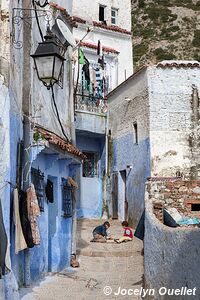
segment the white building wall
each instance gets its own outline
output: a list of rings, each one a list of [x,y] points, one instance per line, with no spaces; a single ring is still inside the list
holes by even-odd
[[[196,87],[199,92],[200,90],[200,83],[199,79],[200,75],[200,68],[190,68],[186,67],[182,68],[166,68],[150,67],[148,70],[148,81],[150,105],[150,130],[151,150],[152,172],[152,176],[175,176],[177,171],[181,171],[186,176],[188,176],[189,168],[196,162],[192,162],[191,149],[189,142],[189,138],[192,130],[192,99],[193,87]]]
[[[64,137],[62,133],[61,128],[58,122],[53,104],[51,91],[46,88],[40,80],[39,82],[37,75],[34,64],[33,59],[30,57],[32,69],[32,93],[31,97],[32,109],[33,116],[36,117],[36,123],[38,123],[42,126]],[[66,60],[64,63],[64,68],[63,89],[61,89],[56,83],[53,88],[54,90],[55,100],[58,110],[61,122],[64,128],[64,130],[69,139],[71,138],[71,126],[70,122],[71,120],[70,113],[72,113],[69,108],[70,108],[69,99],[70,90],[69,83],[70,78],[69,69],[69,57],[67,52],[65,55]],[[41,38],[39,32],[36,21],[37,20],[33,19],[32,32],[32,46],[31,53],[34,53],[38,45],[38,42],[41,42]],[[46,25],[44,19],[39,21],[41,22],[43,35],[45,35],[46,31],[45,27]]]
[[[98,45],[98,40],[100,40],[103,47],[108,47],[113,49],[119,52],[119,54],[108,53],[104,53],[105,55],[106,61],[112,70],[112,78],[111,89],[113,89],[119,84],[129,77],[133,73],[132,52],[132,39],[130,35],[109,30],[95,27],[93,32],[88,35],[83,41],[91,44]],[[76,39],[81,40],[87,31],[87,26],[83,25],[79,25],[79,27],[73,29],[73,33]],[[84,49],[84,53],[85,53],[87,58],[87,52],[92,52],[88,49]],[[97,51],[95,51],[95,58],[97,62],[98,56],[96,55]]]
[[[106,17],[107,25],[111,25],[111,8],[119,9],[118,10],[118,21],[117,26],[129,30],[127,31],[131,31],[131,1],[129,0],[123,0],[125,1],[117,0],[82,0],[81,2],[78,0],[73,0],[73,4],[72,13],[73,16],[78,16],[91,22],[92,21],[99,21],[99,5],[107,6],[106,7]]]

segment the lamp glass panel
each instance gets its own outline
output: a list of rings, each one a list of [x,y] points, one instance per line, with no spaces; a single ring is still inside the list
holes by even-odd
[[[59,79],[60,74],[63,62],[63,60],[55,56],[55,60],[54,71],[53,77],[55,80],[56,81],[60,80]]]
[[[39,57],[35,58],[35,62],[37,67],[38,73],[38,75],[39,79],[46,83],[48,85],[52,82],[53,72],[53,70],[54,56],[47,56],[43,57]]]

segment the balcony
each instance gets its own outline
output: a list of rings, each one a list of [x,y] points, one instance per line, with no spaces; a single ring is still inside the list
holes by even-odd
[[[104,135],[106,132],[106,118],[107,106],[107,102],[105,99],[101,99],[90,95],[86,95],[76,94],[75,109],[75,122],[76,130],[79,132],[87,132],[87,133]]]
[[[75,109],[77,111],[87,112],[91,112],[99,114],[106,114],[107,110],[107,100],[90,95],[76,94]]]

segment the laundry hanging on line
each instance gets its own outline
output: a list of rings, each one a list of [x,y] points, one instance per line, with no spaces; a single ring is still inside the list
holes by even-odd
[[[14,189],[14,194],[13,192],[14,197],[13,197],[14,215],[15,233],[15,253],[18,254],[18,252],[23,250],[27,248],[27,245],[24,236],[21,224],[20,216],[19,211],[19,203],[18,190],[16,189]]]
[[[39,228],[37,223],[37,219],[40,215],[40,209],[39,207],[37,198],[34,185],[32,183],[31,185],[27,190],[27,207],[29,222],[30,220],[32,234],[33,240],[34,245],[39,245],[40,243],[40,235]]]

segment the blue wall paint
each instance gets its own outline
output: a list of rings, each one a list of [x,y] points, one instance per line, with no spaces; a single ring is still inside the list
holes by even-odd
[[[77,147],[82,151],[86,151],[97,152],[99,153],[98,176],[99,177],[91,178],[82,177],[82,167],[80,173],[80,179],[79,177],[80,184],[79,201],[77,201],[77,218],[100,218],[102,215],[102,177],[105,171],[105,136],[96,136],[92,133],[90,137],[87,133],[87,136],[77,134],[77,138],[76,139],[77,143]]]
[[[70,165],[66,162],[56,160],[56,156],[40,153],[37,158],[33,163],[33,167],[38,168],[45,174],[45,182],[48,178],[54,182],[54,203],[47,203],[45,200],[45,206],[44,211],[38,219],[41,237],[41,245],[34,247],[31,251],[31,278],[34,280],[41,276],[41,273],[49,271],[56,272],[61,270],[69,264],[71,253],[71,240],[72,218],[63,218],[62,205],[61,178],[63,177],[72,176],[73,170],[73,165]],[[70,158],[69,162],[71,162]]]
[[[118,171],[126,170],[127,182],[126,193],[128,202],[129,216],[129,220],[132,224],[136,224],[144,208],[144,200],[145,184],[146,178],[150,176],[150,154],[149,137],[139,142],[139,144],[134,144],[133,139],[133,134],[129,134],[113,140],[113,171]],[[127,165],[132,165],[132,170],[127,170]],[[121,187],[119,185],[119,192]],[[123,203],[120,205],[123,206]]]

